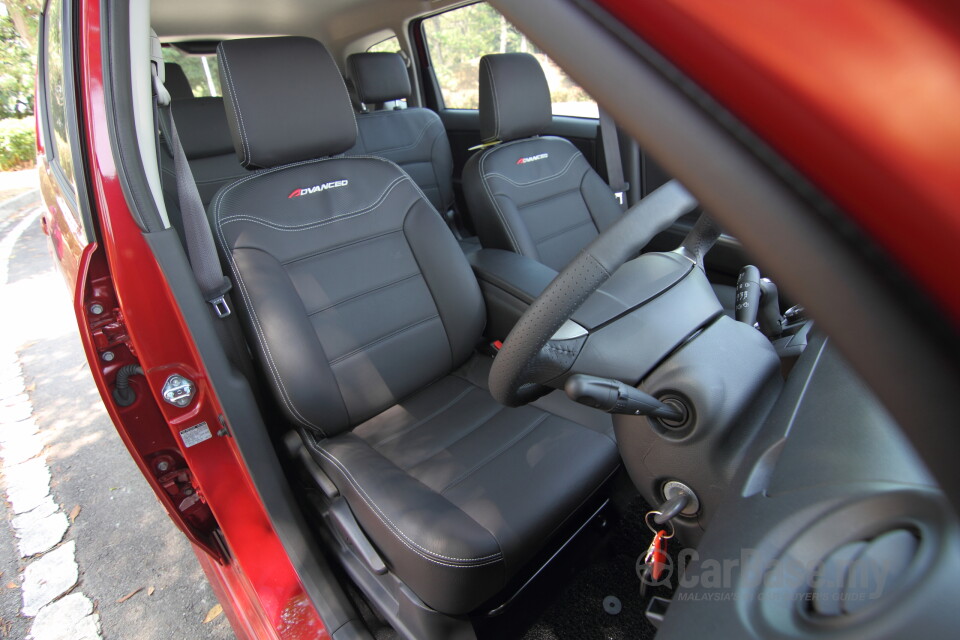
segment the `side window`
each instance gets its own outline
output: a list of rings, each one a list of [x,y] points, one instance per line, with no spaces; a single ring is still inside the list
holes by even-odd
[[[367,52],[396,53],[402,52],[398,38],[395,36],[391,36],[391,37],[381,41],[371,46],[367,50]]]
[[[59,165],[65,179],[76,189],[73,160],[68,129],[66,85],[64,62],[64,51],[63,30],[64,20],[62,0],[50,0],[44,13],[45,78],[47,117],[52,138],[53,156],[54,164]]]
[[[173,46],[164,46],[162,50],[164,61],[178,64],[183,70],[192,88],[194,97],[200,97],[221,96],[217,57],[213,54],[200,54],[194,55],[188,54]]]
[[[570,79],[560,68],[494,9],[485,3],[478,3],[439,14],[423,20],[423,30],[446,109],[477,109],[479,102],[478,76],[479,58],[490,53],[527,52],[536,57],[544,70],[550,89],[554,115],[598,118],[597,104],[584,90]]]

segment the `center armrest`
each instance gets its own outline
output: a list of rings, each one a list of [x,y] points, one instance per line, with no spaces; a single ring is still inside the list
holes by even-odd
[[[508,251],[496,249],[482,249],[469,255],[469,260],[476,276],[485,300],[487,309],[487,325],[486,336],[500,340],[506,336],[526,309],[543,291],[546,287],[557,275],[557,271],[528,257]]]

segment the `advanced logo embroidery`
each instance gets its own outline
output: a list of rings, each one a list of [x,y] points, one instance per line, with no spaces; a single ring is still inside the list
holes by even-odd
[[[341,180],[338,180],[311,187],[295,189],[288,195],[288,199],[299,197],[324,191],[330,189],[348,186],[349,181],[345,179]]]
[[[548,158],[548,153],[543,153],[536,155],[527,157],[523,157],[519,159],[516,163],[518,165],[526,164]]]

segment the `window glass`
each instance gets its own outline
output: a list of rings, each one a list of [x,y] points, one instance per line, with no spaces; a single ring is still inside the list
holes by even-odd
[[[184,72],[192,88],[194,97],[222,96],[218,71],[218,63],[216,55],[212,54],[206,55],[195,55],[187,54],[173,46],[164,46],[162,50],[164,61],[180,65]]]
[[[478,74],[479,60],[483,55],[491,53],[527,52],[536,56],[544,71],[550,88],[554,114],[598,118],[597,105],[589,95],[566,75],[560,68],[494,9],[484,2],[441,13],[423,21],[423,26],[433,65],[446,108],[459,109],[477,109],[479,103]]]
[[[53,140],[54,160],[61,168],[65,178],[75,187],[74,169],[67,124],[66,92],[64,57],[62,0],[51,0],[45,12],[45,61],[47,116]]]
[[[396,36],[392,36],[373,45],[368,48],[366,52],[400,53],[401,49],[399,41]]]

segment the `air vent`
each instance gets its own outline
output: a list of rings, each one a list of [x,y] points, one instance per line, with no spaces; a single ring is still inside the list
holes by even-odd
[[[852,542],[837,548],[820,564],[810,582],[812,586],[807,603],[809,613],[818,618],[834,618],[857,613],[885,601],[901,584],[900,578],[915,560],[920,541],[914,531],[902,528],[893,530],[868,540]]]

